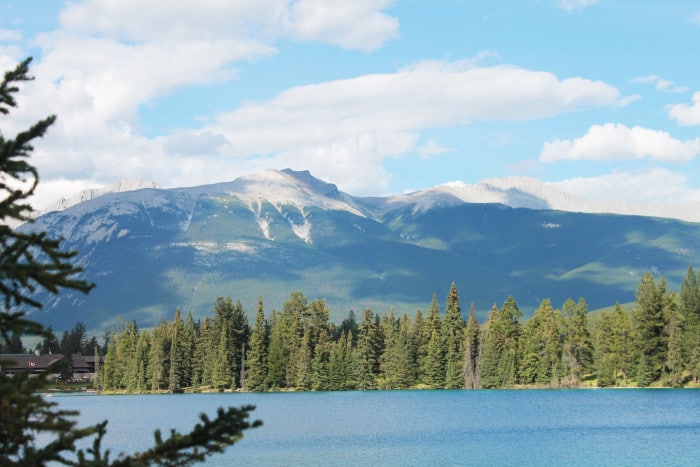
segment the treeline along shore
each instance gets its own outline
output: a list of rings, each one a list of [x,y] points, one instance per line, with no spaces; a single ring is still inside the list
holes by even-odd
[[[307,300],[302,292],[293,292],[280,310],[265,315],[262,296],[252,325],[239,301],[219,297],[213,306],[213,316],[198,322],[177,310],[172,321],[139,331],[134,322],[121,323],[107,335],[103,363],[96,368],[95,388],[103,392],[198,391],[360,390],[418,388],[448,389],[469,388],[658,386],[675,387],[697,387],[700,374],[700,280],[691,267],[679,291],[668,291],[666,281],[645,273],[641,278],[631,312],[618,305],[599,314],[591,324],[585,299],[568,300],[557,310],[548,299],[543,300],[532,317],[524,321],[514,297],[509,297],[500,308],[495,303],[484,323],[478,322],[473,304],[464,319],[456,284],[451,285],[444,310],[440,310],[435,294],[427,313],[396,315],[393,310],[380,316],[368,308],[358,317],[352,312],[339,324],[330,323],[330,310],[324,299]]]

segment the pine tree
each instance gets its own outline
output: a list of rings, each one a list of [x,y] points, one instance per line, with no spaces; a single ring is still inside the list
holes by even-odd
[[[374,312],[370,309],[366,309],[363,313],[363,317],[358,329],[357,345],[356,349],[357,363],[357,385],[358,389],[377,389],[377,379],[380,370],[379,363],[382,350],[379,327],[376,321]]]
[[[582,297],[577,304],[569,297],[562,307],[563,323],[563,356],[567,369],[567,377],[569,384],[578,385],[581,378],[584,373],[590,370],[593,360],[593,350],[591,338],[588,326],[588,310],[586,302]]]
[[[352,347],[353,334],[347,335],[343,331],[340,337],[331,350],[328,363],[328,383],[329,389],[336,390],[348,390],[356,388],[354,361]]]
[[[518,344],[521,331],[519,320],[522,315],[513,297],[510,295],[500,310],[494,305],[485,324],[482,339],[481,386],[485,388],[511,387],[517,382],[518,353]]]
[[[441,334],[442,325],[437,297],[434,293],[425,323],[424,329],[422,333],[422,339],[424,346],[422,352],[425,356],[422,362],[422,366],[420,370],[420,380],[427,386],[433,388],[442,388],[445,380],[445,356],[444,341]]]
[[[682,316],[674,305],[669,311],[668,332],[668,350],[665,364],[668,375],[668,383],[673,387],[680,387],[683,385],[685,365],[683,339],[683,327]]]
[[[616,303],[614,310],[610,312],[603,312],[593,327],[594,368],[597,375],[598,385],[602,387],[612,386],[618,383],[619,377],[625,384],[632,368],[634,357],[632,350],[634,343],[632,324],[629,316],[622,308],[619,303]]]
[[[141,392],[147,390],[147,385],[148,357],[150,346],[150,338],[148,332],[141,332],[139,335],[136,347],[135,357],[136,365],[135,391]]]
[[[294,361],[294,374],[293,385],[296,389],[304,391],[311,389],[313,380],[318,379],[326,379],[314,374],[317,370],[325,373],[326,369],[325,366],[327,362],[321,359],[323,365],[317,368],[312,365],[313,357],[311,347],[311,334],[305,333],[300,341],[299,346],[295,353],[296,357]],[[316,344],[315,350],[321,349],[322,345]]]
[[[170,345],[168,390],[172,392],[180,392],[184,386],[185,372],[185,354],[186,350],[185,346],[184,323],[179,309],[176,309],[175,316],[173,322],[169,327]]]
[[[216,353],[214,357],[214,361],[212,371],[212,386],[221,390],[231,387],[233,380],[231,367],[229,362],[230,360],[230,344],[228,330],[228,323],[224,320],[222,323],[219,333],[219,339]]]
[[[520,341],[520,364],[519,371],[520,381],[525,384],[546,384],[553,383],[557,384],[560,377],[560,364],[562,360],[562,350],[557,315],[549,299],[544,299],[530,320],[525,324]]]
[[[481,365],[480,358],[480,327],[476,315],[476,310],[473,302],[470,307],[470,311],[468,320],[465,329],[464,374],[464,388],[469,389],[476,389],[480,387],[480,369]]]
[[[201,385],[207,387],[212,385],[212,376],[215,354],[214,330],[213,325],[209,318],[205,317],[200,326],[198,335],[196,339],[195,358],[194,357],[193,373],[194,385],[197,386]]]
[[[109,460],[109,452],[102,452],[101,447],[107,421],[78,430],[74,418],[78,413],[57,409],[55,403],[45,400],[41,394],[48,385],[47,375],[61,370],[55,365],[42,374],[30,377],[28,371],[9,376],[0,370],[0,398],[2,409],[0,420],[0,465],[38,465],[55,464],[85,466],[146,465],[189,465],[233,444],[242,436],[243,430],[260,424],[246,420],[252,407],[221,409],[213,420],[202,414],[202,423],[191,432],[183,435],[175,431],[165,440],[156,432],[156,445],[146,451],[122,455],[115,461]],[[11,336],[33,334],[47,339],[51,334],[41,324],[27,319],[24,311],[13,311],[13,307],[40,309],[41,305],[33,294],[41,290],[57,295],[63,288],[88,293],[92,285],[76,277],[82,270],[69,262],[77,252],[63,250],[60,241],[52,239],[44,232],[19,232],[9,227],[9,221],[31,222],[32,209],[28,203],[38,183],[37,171],[28,161],[34,139],[42,137],[56,118],[52,115],[10,139],[0,134],[0,220],[0,291],[5,305],[0,315],[0,339],[6,347],[11,341]],[[0,84],[0,114],[5,115],[17,105],[14,95],[19,90],[18,84],[31,79],[28,70],[31,59],[27,59],[5,74]],[[93,440],[92,449],[77,449],[76,443]]]
[[[686,277],[681,286],[679,297],[679,317],[683,325],[683,355],[687,365],[693,379],[696,384],[700,379],[700,282],[694,271],[692,266],[689,266]]]
[[[111,332],[107,350],[101,370],[101,380],[103,389],[108,390],[112,390],[117,389],[120,383],[117,373],[117,335]]]
[[[288,326],[291,322],[285,314],[273,312],[270,321],[270,341],[267,359],[268,372],[265,381],[266,386],[270,388],[282,388],[286,386],[286,382],[290,356],[290,352],[288,344]]]
[[[216,299],[214,307],[214,328],[221,328],[226,323],[225,331],[227,343],[230,347],[227,353],[227,367],[226,374],[231,375],[231,381],[225,385],[228,387],[240,387],[241,377],[242,363],[245,357],[242,350],[246,347],[250,331],[246,314],[239,300],[234,304],[230,296],[225,298],[219,297]]]
[[[642,277],[636,293],[637,298],[633,314],[636,342],[638,368],[636,372],[638,385],[647,385],[660,377],[666,358],[667,342],[665,312],[668,306],[669,299],[663,278],[659,280],[658,288],[651,273],[645,273]]]
[[[445,374],[444,387],[447,389],[455,389],[462,388],[464,384],[464,375],[463,371],[464,363],[464,321],[462,317],[458,291],[454,281],[447,296],[446,303],[445,316],[442,323],[441,332],[441,336],[444,342],[443,346],[445,354]]]
[[[262,295],[258,299],[258,305],[254,324],[249,341],[250,348],[249,349],[246,363],[247,369],[247,375],[245,383],[245,389],[249,391],[263,391],[267,389],[265,382],[267,374],[267,358],[269,342],[269,328],[266,318],[265,320]]]
[[[158,391],[165,388],[166,380],[166,343],[169,343],[167,328],[167,323],[163,320],[158,327],[154,326],[151,332],[151,343],[148,356],[147,375],[148,386],[151,390]]]

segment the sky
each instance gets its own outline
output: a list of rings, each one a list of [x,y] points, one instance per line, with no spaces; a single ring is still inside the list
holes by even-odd
[[[125,179],[140,178],[167,188],[223,182],[268,168],[305,170],[355,196],[379,196],[404,193],[454,181],[473,183],[493,177],[529,176],[586,198],[646,202],[700,202],[700,5],[697,1],[613,0],[404,0],[3,0],[0,4],[0,70],[7,70],[29,55],[35,80],[22,85],[18,110],[0,120],[0,131],[8,138],[51,113],[59,117],[45,138],[36,142],[32,160],[40,172],[37,208],[86,188],[103,187]]]

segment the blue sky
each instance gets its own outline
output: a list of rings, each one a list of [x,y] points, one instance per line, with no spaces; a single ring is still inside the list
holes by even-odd
[[[328,0],[73,0],[4,0],[0,6],[0,67],[5,70],[31,54],[36,81],[23,86],[19,109],[0,123],[3,134],[11,134],[51,112],[60,118],[47,137],[37,144],[33,159],[41,174],[39,204],[90,187],[101,187],[132,176],[157,182],[162,187],[188,186],[225,181],[267,168],[306,170],[354,195],[381,195],[401,193],[457,180],[468,183],[511,175],[534,177],[584,197],[631,201],[700,202],[700,66],[697,61],[700,38],[700,5],[697,1],[585,0],[450,1]]]

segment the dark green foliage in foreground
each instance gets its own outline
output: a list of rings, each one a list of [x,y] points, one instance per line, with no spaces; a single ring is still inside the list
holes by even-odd
[[[49,385],[48,375],[62,373],[65,362],[58,362],[40,375],[30,375],[28,371],[9,376],[0,370],[0,466],[41,466],[47,463],[80,466],[109,466],[190,465],[237,442],[245,429],[261,425],[259,421],[250,423],[246,420],[253,407],[221,409],[212,421],[205,414],[189,435],[174,432],[164,441],[159,432],[155,432],[155,446],[143,452],[130,455],[120,454],[112,461],[110,450],[104,450],[101,445],[107,422],[84,428],[76,428],[76,412],[60,410],[41,395]],[[56,295],[63,289],[88,293],[93,286],[77,277],[82,270],[70,262],[77,252],[62,250],[60,240],[51,239],[44,233],[19,233],[10,227],[10,222],[31,221],[32,210],[27,201],[33,194],[38,182],[37,170],[26,160],[32,151],[31,141],[44,135],[56,117],[50,116],[8,140],[0,133],[0,280],[0,293],[3,302],[0,314],[0,340],[3,350],[17,350],[17,338],[26,335],[34,335],[55,343],[52,331],[26,317],[26,311],[10,311],[16,309],[41,307],[32,297],[33,292],[44,290]],[[103,365],[107,371],[101,372],[102,384],[125,384],[130,388],[138,388],[141,367],[133,365],[146,347],[133,324],[124,328],[124,333],[113,347],[110,364]],[[6,74],[0,84],[0,114],[6,115],[16,104],[14,94],[19,91],[17,84],[31,79],[28,75],[29,58]],[[64,335],[60,346],[66,351],[81,350],[85,326],[76,325],[73,332]],[[183,384],[179,373],[189,362],[178,360],[169,382],[170,386]],[[76,448],[76,442],[90,438],[94,440],[92,447],[84,450]],[[173,334],[170,344],[177,354],[180,336]],[[171,352],[171,362],[176,359]]]

